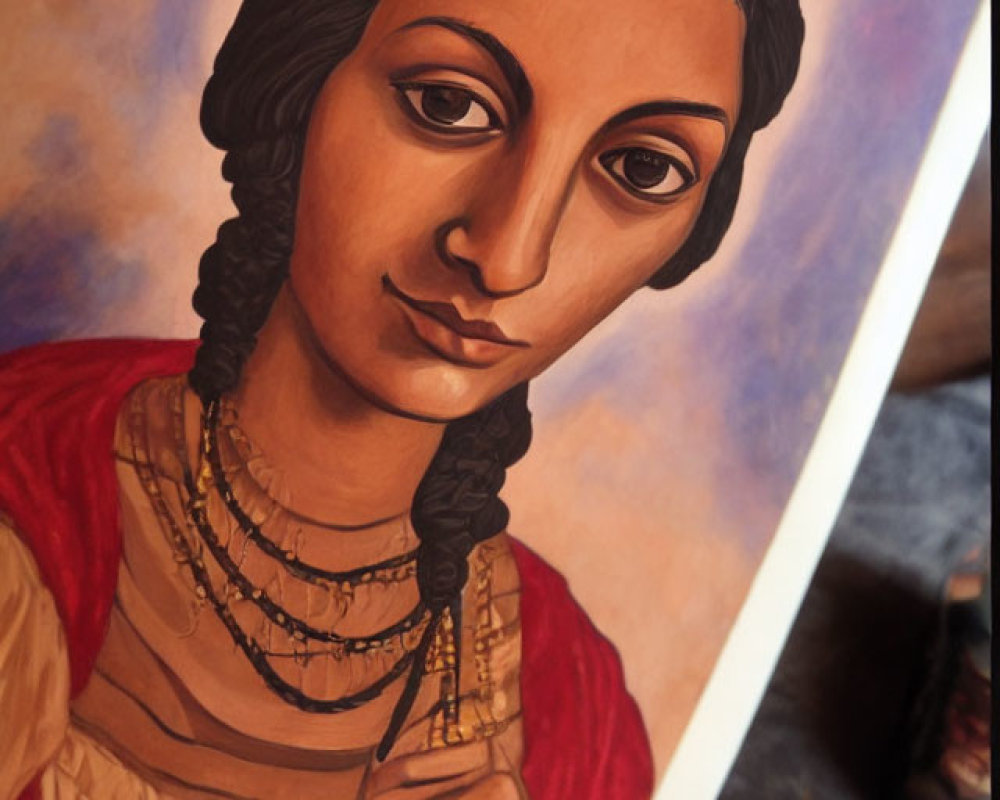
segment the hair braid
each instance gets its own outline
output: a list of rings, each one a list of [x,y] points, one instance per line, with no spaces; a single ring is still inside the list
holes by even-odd
[[[506,469],[522,457],[527,450],[531,440],[531,420],[527,405],[527,384],[521,384],[482,410],[448,425],[441,445],[416,491],[412,513],[414,528],[421,540],[418,576],[422,600],[433,610],[442,609],[465,584],[468,572],[467,557],[475,545],[491,537],[506,527],[510,512],[497,494],[504,483]]]
[[[509,391],[480,411],[448,424],[441,444],[416,492],[411,514],[413,525],[420,540],[417,563],[417,578],[421,599],[432,613],[432,626],[436,626],[446,608],[452,616],[456,657],[454,678],[456,697],[460,681],[462,629],[461,595],[468,578],[468,559],[473,547],[506,529],[510,513],[498,494],[505,480],[506,469],[522,457],[529,447],[532,432],[527,400],[528,386],[526,382]],[[411,673],[377,752],[379,760],[386,757],[416,697],[420,685]],[[426,650],[426,634],[420,650]]]
[[[228,152],[223,163],[223,176],[233,183],[232,198],[241,215],[225,222],[219,229],[216,243],[204,253],[199,268],[199,284],[193,296],[193,307],[205,320],[201,330],[202,343],[189,376],[190,384],[203,401],[210,401],[235,388],[245,362],[255,346],[257,335],[287,274],[294,235],[294,220],[301,147],[299,136],[287,135]]]

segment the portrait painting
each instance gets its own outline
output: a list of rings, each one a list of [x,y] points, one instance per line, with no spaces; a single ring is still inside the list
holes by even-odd
[[[732,763],[845,491],[987,120],[980,100],[985,2],[915,0],[218,0],[26,0],[0,10],[0,79],[6,101],[0,131],[0,798],[382,798],[531,798],[551,800],[715,797]]]

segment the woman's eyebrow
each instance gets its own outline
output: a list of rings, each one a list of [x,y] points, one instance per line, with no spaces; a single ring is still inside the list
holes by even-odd
[[[533,100],[533,91],[529,81],[518,60],[507,47],[491,34],[473,25],[451,17],[441,16],[430,16],[420,18],[405,25],[399,30],[407,30],[420,27],[440,27],[458,34],[474,42],[492,58],[503,75],[512,92],[518,116],[524,117],[530,110]]]
[[[722,108],[709,104],[680,100],[669,100],[645,103],[625,110],[615,115],[602,126],[602,132],[606,132],[612,128],[643,117],[661,115],[677,115],[704,118],[716,121],[723,125],[728,136],[730,129],[730,121],[728,116]]]

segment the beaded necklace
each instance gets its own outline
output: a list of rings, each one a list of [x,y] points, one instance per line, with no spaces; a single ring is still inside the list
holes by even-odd
[[[255,545],[232,513],[226,513],[226,529],[221,528],[217,511],[231,511],[222,499],[219,474],[236,500],[245,515],[281,553],[301,547],[288,537],[302,536],[297,519],[278,536],[271,525],[281,525],[293,515],[278,499],[283,487],[272,482],[273,469],[239,427],[235,411],[220,403],[208,449],[213,459],[206,459],[206,433],[212,433],[207,407],[200,419],[198,458],[188,457],[183,388],[177,383],[160,412],[168,423],[157,440],[149,438],[146,406],[148,393],[134,396],[126,409],[132,465],[179,565],[190,576],[192,593],[220,619],[239,651],[261,676],[263,683],[282,700],[310,713],[338,713],[330,708],[347,700],[343,697],[300,699],[294,694],[303,683],[287,674],[286,658],[306,668],[317,657],[343,666],[334,668],[366,680],[369,657],[378,657],[380,679],[369,686],[349,685],[332,691],[345,696],[349,691],[358,708],[410,671],[402,697],[414,694],[425,674],[440,679],[440,699],[429,708],[426,748],[432,749],[481,740],[504,731],[520,711],[506,693],[517,689],[496,684],[491,667],[492,650],[516,631],[492,610],[492,562],[499,550],[486,544],[474,560],[472,647],[468,653],[476,684],[460,689],[457,671],[461,657],[456,627],[462,623],[448,607],[397,631],[410,614],[387,628],[365,636],[342,636],[336,632],[357,593],[370,593],[375,586],[390,586],[414,577],[415,563],[395,565],[400,556],[330,575],[350,577],[349,583],[302,580],[308,586],[305,613],[301,620],[282,606],[286,590],[260,570],[268,562],[279,566],[278,575],[300,582],[286,566],[288,558],[274,558]],[[410,703],[399,703],[376,755],[385,758],[409,712]],[[308,591],[328,597],[326,613],[309,612]],[[291,648],[271,648],[272,632],[286,631]],[[194,504],[205,517],[207,532],[199,531],[189,509]],[[161,467],[149,456],[166,448],[176,455]],[[279,681],[296,681],[289,694],[278,681],[267,681],[268,667]],[[344,663],[346,658],[366,658],[361,671]],[[246,637],[242,647],[224,616]],[[430,628],[433,632],[427,650],[418,647]],[[244,564],[249,546],[257,564]],[[344,531],[346,526],[323,523],[329,530]],[[177,497],[162,484],[163,479],[174,485]],[[254,618],[267,623],[265,628],[255,627]],[[293,596],[301,596],[302,588],[292,587]],[[252,653],[264,669],[256,669]],[[296,626],[308,619],[307,630]],[[245,616],[250,608],[259,615]]]
[[[344,637],[332,631],[319,630],[291,614],[271,599],[265,591],[252,585],[229,556],[208,521],[204,509],[206,500],[205,487],[207,482],[203,477],[198,486],[185,464],[185,482],[191,498],[188,511],[203,540],[238,593],[237,600],[247,596],[272,621],[300,641],[306,639],[342,645],[347,654],[386,646],[392,637],[412,629],[428,616],[427,609],[419,601],[410,613],[396,623],[376,633],[362,637]],[[218,451],[217,428],[219,407],[215,405],[208,409],[202,435],[202,464],[208,466],[212,478],[228,509],[246,536],[266,554],[279,562],[295,577],[314,584],[335,586],[344,591],[375,579],[379,572],[393,571],[415,560],[416,551],[352,570],[337,572],[324,570],[305,564],[290,550],[283,550],[263,534],[239,504],[222,467]]]
[[[242,573],[215,532],[207,513],[210,483],[214,486],[246,538],[298,580],[341,592],[379,580],[384,575],[411,575],[415,552],[408,553],[354,569],[337,572],[312,567],[271,541],[238,503],[219,458],[217,432],[220,404],[213,403],[203,410],[200,439],[199,470],[196,478],[186,458],[181,458],[184,486],[188,496],[184,509],[189,521],[227,579],[227,591],[216,592],[200,549],[193,546],[167,506],[155,474],[138,449],[138,414],[130,415],[133,465],[157,516],[166,523],[176,561],[186,566],[193,581],[197,597],[211,607],[238,647],[269,688],[284,701],[308,713],[335,714],[355,709],[381,695],[386,688],[410,670],[403,696],[413,695],[423,674],[440,658],[431,654],[442,650],[442,637],[450,641],[452,633],[444,614],[432,614],[420,603],[402,619],[380,631],[364,636],[343,636],[331,630],[320,630],[290,613]],[[270,621],[285,630],[295,642],[314,640],[333,647],[332,654],[349,655],[383,650],[398,638],[404,652],[380,678],[358,691],[333,699],[312,698],[283,678],[268,662],[274,655],[241,627],[230,606],[230,602],[250,600]],[[398,703],[377,752],[381,761],[387,756],[411,705]],[[173,416],[175,443],[180,453],[185,452],[183,416],[179,403]],[[448,667],[454,664],[453,646],[444,645]]]

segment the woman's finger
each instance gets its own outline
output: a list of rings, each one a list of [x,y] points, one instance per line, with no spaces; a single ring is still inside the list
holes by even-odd
[[[514,778],[508,774],[493,774],[470,785],[459,787],[444,785],[424,786],[393,789],[386,793],[378,795],[378,800],[525,800]]]
[[[438,794],[460,788],[484,777],[492,768],[488,742],[482,741],[467,744],[400,756],[389,760],[371,771],[366,782],[366,797],[381,797],[384,793],[403,788],[428,787],[436,790]],[[417,793],[404,795],[408,797],[435,797],[435,792],[424,794]]]

